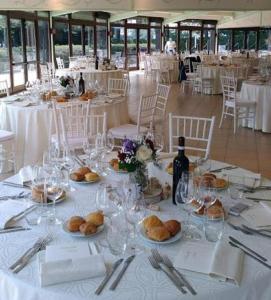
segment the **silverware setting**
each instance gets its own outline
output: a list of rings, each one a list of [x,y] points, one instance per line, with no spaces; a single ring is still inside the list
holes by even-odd
[[[32,229],[30,228],[26,228],[19,226],[17,227],[11,227],[3,229],[0,229],[0,234],[7,233],[9,233],[21,231],[27,231]]]
[[[12,216],[7,223],[7,225],[10,221],[14,221],[15,222],[21,219],[29,213],[31,212],[39,206],[35,205],[37,204],[33,205],[27,208],[21,212],[16,215]]]
[[[271,200],[269,199],[263,198],[251,197],[247,197],[246,195],[245,199],[248,200],[250,200],[256,202],[265,201],[266,202],[270,202]]]
[[[23,191],[18,194],[17,195],[3,196],[0,197],[0,201],[3,201],[11,199],[11,200],[22,199],[27,197],[31,194],[30,193],[26,193]]]
[[[128,267],[135,257],[135,255],[131,255],[133,256],[128,257],[125,261],[123,266],[121,270],[114,281],[111,285],[109,289],[111,290],[115,290],[117,286],[124,274]]]
[[[25,188],[29,189],[32,187],[26,183],[28,182],[24,182],[23,184],[20,184],[12,182],[6,181],[1,182],[4,184],[2,185],[5,185],[18,188]]]
[[[261,230],[254,229],[242,224],[242,227],[249,232],[258,234],[259,235],[266,237],[271,238],[271,231],[266,229],[259,229]]]
[[[229,236],[230,241],[235,244],[240,248],[240,247],[245,249],[245,250],[250,252],[251,254],[255,256],[262,261],[266,262],[267,260],[267,259],[252,249],[248,247],[239,241],[235,238],[231,236]]]
[[[97,289],[96,288],[95,294],[98,295],[100,294],[106,285],[107,283],[110,279],[120,264],[122,263],[123,259],[120,259],[116,261],[113,265],[111,270],[107,273],[105,277],[102,281]]]
[[[152,254],[153,255],[149,257],[149,260],[152,266],[156,269],[164,271],[167,275],[173,282],[180,291],[185,294],[186,290],[182,287],[185,287],[190,291],[192,295],[196,295],[197,294],[193,287],[191,285],[185,278],[174,266],[170,259],[165,255],[161,256],[157,249],[153,249],[151,250]]]
[[[21,271],[28,263],[33,256],[38,252],[41,250],[44,250],[47,244],[53,239],[53,235],[52,234],[48,234],[48,235],[42,238],[40,238],[35,242],[33,246],[28,249],[16,262],[9,267],[10,271],[11,269],[13,273],[17,273]]]
[[[224,167],[216,169],[210,170],[209,172],[215,173],[216,172],[220,172],[224,170],[231,170],[239,168],[236,166],[226,166],[228,167]]]
[[[229,226],[233,228],[235,230],[237,230],[243,232],[244,234],[248,234],[249,235],[253,234],[252,232],[240,226],[233,224],[232,223],[228,221],[229,222],[227,222]]]
[[[234,247],[241,249],[244,253],[260,263],[267,267],[267,268],[271,269],[271,265],[268,264],[264,261],[260,259],[252,254],[247,250],[244,249],[238,245],[230,241],[229,240],[229,244]]]
[[[254,193],[260,191],[271,190],[271,187],[269,186],[261,186],[253,188],[254,187],[243,186],[245,187],[241,187],[239,190],[245,193]]]

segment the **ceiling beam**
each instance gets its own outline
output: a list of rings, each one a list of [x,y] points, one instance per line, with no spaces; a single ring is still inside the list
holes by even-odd
[[[225,25],[227,23],[237,21],[248,18],[249,17],[258,14],[260,15],[260,12],[258,11],[251,11],[247,12],[235,12],[233,17],[229,17],[227,16],[221,19],[218,23],[219,27],[221,25]]]
[[[181,21],[188,19],[195,18],[204,14],[201,12],[182,12],[184,13],[176,14],[172,14],[172,17],[164,19],[164,25]]]
[[[52,17],[56,17],[68,14],[70,14],[78,12],[78,11],[73,10],[71,11],[52,11],[51,14]]]
[[[136,11],[129,11],[131,12],[126,12],[113,15],[111,15],[110,19],[109,17],[109,22],[116,22],[124,19],[131,18],[138,16],[140,14]]]

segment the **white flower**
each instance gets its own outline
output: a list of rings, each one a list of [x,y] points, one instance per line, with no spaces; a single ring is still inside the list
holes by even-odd
[[[148,147],[145,145],[141,145],[138,149],[136,153],[136,159],[141,162],[145,162],[151,159],[152,155],[152,150]]]

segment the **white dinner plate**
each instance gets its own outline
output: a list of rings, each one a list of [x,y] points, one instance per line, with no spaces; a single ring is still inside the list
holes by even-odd
[[[56,204],[60,203],[66,199],[66,192],[64,192],[64,194],[59,198],[55,201],[55,205]],[[31,200],[35,203],[38,204],[44,204],[36,201],[32,198]],[[52,201],[48,203],[46,204],[48,205],[52,205],[53,203],[53,201]]]
[[[139,232],[140,237],[147,242],[154,244],[162,245],[169,244],[173,243],[181,239],[182,235],[182,230],[179,231],[175,236],[170,238],[170,239],[164,241],[158,242],[160,241],[156,241],[149,239],[145,232],[144,228],[141,225]]]
[[[85,235],[80,232],[81,231],[75,232],[70,232],[67,228],[67,226],[68,220],[62,224],[62,228],[64,232],[65,232],[71,236],[81,238],[88,238],[92,237],[96,235],[104,230],[105,224],[98,226],[96,233],[91,234],[89,235]]]

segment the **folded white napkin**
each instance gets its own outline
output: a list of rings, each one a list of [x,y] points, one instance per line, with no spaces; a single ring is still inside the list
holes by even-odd
[[[5,226],[9,226],[9,224],[11,221],[12,217],[13,217],[28,208],[28,204],[18,200],[6,200],[8,201],[4,201],[0,202],[0,228],[5,228]]]
[[[40,282],[41,286],[45,286],[72,281],[103,276],[106,274],[106,269],[104,261],[102,255],[91,255],[88,257],[83,258],[67,259],[55,261],[46,262],[42,261],[42,254],[41,252],[39,257],[40,261],[39,268],[40,278]]]
[[[24,100],[26,101],[19,102],[15,102],[14,101],[13,106],[22,107],[27,107],[33,105],[33,103],[29,100]]]
[[[263,202],[255,205],[249,209],[241,213],[241,217],[242,217],[252,226],[257,228],[257,227],[261,228],[262,227],[270,226],[271,224],[271,208],[268,204]]]
[[[245,186],[253,188],[257,187],[261,185],[261,174],[259,173],[255,173],[247,171],[243,172],[245,171],[238,169],[233,169],[231,170],[223,170],[223,174],[227,174],[229,177],[229,181],[232,183],[245,185]]]
[[[22,168],[21,168],[19,172],[20,182],[22,184],[27,181],[28,181],[32,180],[33,176],[33,167],[31,166],[26,166]]]

